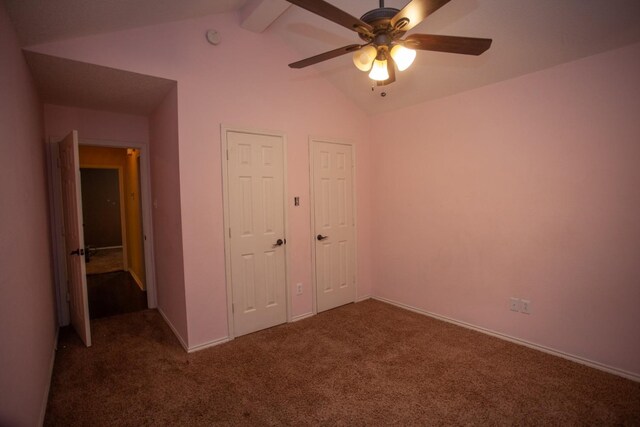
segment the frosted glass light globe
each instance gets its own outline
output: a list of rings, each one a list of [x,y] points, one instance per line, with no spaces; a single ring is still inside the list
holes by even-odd
[[[416,56],[416,51],[411,49],[406,48],[403,46],[398,44],[393,46],[390,53],[395,62],[397,66],[399,71],[403,71],[407,69],[413,62]]]
[[[379,81],[383,81],[389,79],[389,75],[387,67],[387,63],[386,59],[384,60],[376,60],[373,62],[373,66],[370,73],[369,72],[369,77],[373,80]]]
[[[373,46],[369,45],[362,48],[355,52],[353,56],[353,61],[355,66],[362,71],[366,72],[370,70],[375,59],[377,54],[377,49]]]

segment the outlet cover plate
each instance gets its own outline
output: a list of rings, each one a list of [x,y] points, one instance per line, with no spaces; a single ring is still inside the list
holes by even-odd
[[[520,299],[512,297],[511,299],[510,297],[510,310],[516,312],[520,311]]]
[[[526,314],[531,314],[531,301],[529,300],[522,299],[521,302],[521,310],[520,308],[521,313]]]

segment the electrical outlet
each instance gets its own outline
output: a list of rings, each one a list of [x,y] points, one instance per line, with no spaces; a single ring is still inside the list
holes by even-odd
[[[531,301],[529,300],[522,299],[521,301],[521,305],[520,312],[524,314],[531,314]]]
[[[520,311],[520,299],[512,297],[510,299],[510,310],[513,311],[517,312]]]
[[[301,295],[303,292],[302,283],[297,283],[296,288],[296,293],[297,295]]]

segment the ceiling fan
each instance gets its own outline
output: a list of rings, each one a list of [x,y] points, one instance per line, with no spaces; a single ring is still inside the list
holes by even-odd
[[[369,76],[379,87],[395,82],[395,69],[402,71],[410,66],[416,55],[415,49],[473,55],[480,55],[491,47],[492,39],[422,34],[412,34],[403,39],[402,35],[451,0],[412,0],[401,10],[384,6],[384,0],[380,0],[380,7],[367,12],[359,19],[322,0],[286,0],[291,3],[356,32],[364,42],[363,44],[353,44],[326,52],[289,64],[290,68],[302,68],[349,53],[354,53],[353,60],[357,68],[365,72],[369,71]]]

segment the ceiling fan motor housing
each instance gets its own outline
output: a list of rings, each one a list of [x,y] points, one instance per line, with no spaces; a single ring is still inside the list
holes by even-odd
[[[366,12],[360,19],[364,22],[372,26],[373,28],[373,38],[369,35],[358,32],[359,36],[367,42],[373,42],[379,46],[384,45],[389,46],[394,39],[403,35],[405,31],[394,30],[390,24],[391,19],[399,12],[399,9],[393,8],[382,7]]]

